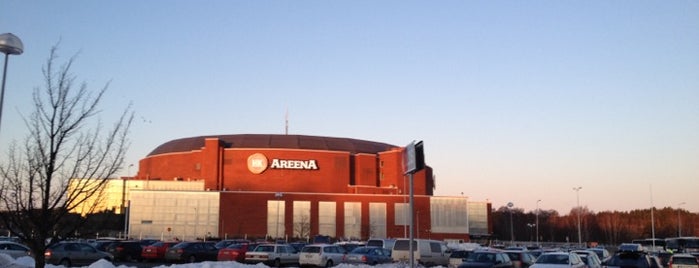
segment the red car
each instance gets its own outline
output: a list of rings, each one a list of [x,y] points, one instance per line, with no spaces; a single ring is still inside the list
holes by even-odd
[[[217,258],[218,261],[234,261],[242,263],[245,259],[246,252],[249,250],[253,250],[258,244],[239,243],[240,244],[232,244],[226,247],[219,250]]]
[[[141,257],[144,261],[157,260],[164,260],[164,255],[168,248],[180,242],[164,242],[160,241],[147,246],[142,249]]]

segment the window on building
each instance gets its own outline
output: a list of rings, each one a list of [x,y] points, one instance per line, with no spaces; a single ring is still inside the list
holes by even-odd
[[[284,222],[285,212],[284,208],[285,206],[285,201],[281,200],[267,200],[267,234],[275,238],[280,238],[284,236],[285,232],[285,227],[283,223]]]
[[[311,223],[311,219],[310,208],[311,204],[310,201],[293,201],[293,233],[294,237],[307,239],[310,238]]]
[[[408,225],[408,218],[409,214],[408,213],[409,209],[409,205],[406,203],[395,203],[394,205],[395,217],[394,222],[395,220],[395,225]]]
[[[344,231],[345,238],[352,239],[361,239],[361,202],[345,202],[344,205],[345,214]]]
[[[369,219],[370,223],[369,230],[369,236],[372,238],[386,238],[386,203],[369,203]]]
[[[431,224],[431,232],[448,233],[458,233],[463,234],[468,233],[467,199],[462,197],[431,197],[430,200]]]
[[[336,236],[336,202],[319,202],[319,234],[334,237]]]

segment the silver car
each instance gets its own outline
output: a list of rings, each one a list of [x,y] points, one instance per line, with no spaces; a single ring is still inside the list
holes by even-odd
[[[573,252],[579,255],[583,262],[587,264],[588,268],[600,268],[602,267],[602,263],[597,254],[594,252],[590,250],[575,250],[571,252]]]
[[[259,244],[254,250],[246,252],[245,263],[263,263],[275,267],[280,267],[283,265],[297,265],[299,260],[299,254],[292,246],[285,244]]]
[[[29,248],[24,245],[18,243],[7,241],[0,241],[0,253],[3,253],[8,255],[16,259],[20,257],[27,256],[31,256],[31,252]]]
[[[306,246],[301,250],[298,261],[300,266],[310,265],[320,267],[331,267],[342,262],[345,257],[347,253],[344,249],[337,245],[321,244],[313,244]]]
[[[534,264],[529,268],[584,268],[587,266],[576,253],[570,252],[547,252],[539,256]]]

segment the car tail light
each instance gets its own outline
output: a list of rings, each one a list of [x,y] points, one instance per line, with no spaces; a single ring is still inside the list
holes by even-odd
[[[51,258],[52,252],[51,250],[46,250],[44,254],[45,258]]]
[[[177,248],[176,253],[181,254],[185,253],[184,252],[184,250],[182,249],[178,249]]]
[[[116,251],[120,252],[124,250],[123,246],[117,246],[116,249]]]
[[[364,262],[365,262],[369,261],[367,260],[367,256],[365,256],[363,255],[361,259],[363,263]]]

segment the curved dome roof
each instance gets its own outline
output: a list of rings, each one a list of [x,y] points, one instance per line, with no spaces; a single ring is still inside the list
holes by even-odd
[[[148,156],[177,152],[184,152],[201,149],[205,144],[205,139],[210,138],[217,138],[223,143],[225,148],[271,148],[339,151],[354,153],[370,153],[374,154],[401,147],[394,145],[355,139],[313,136],[297,135],[265,134],[235,134],[233,135],[221,135],[203,136],[184,138],[170,141],[163,144],[154,149]]]

